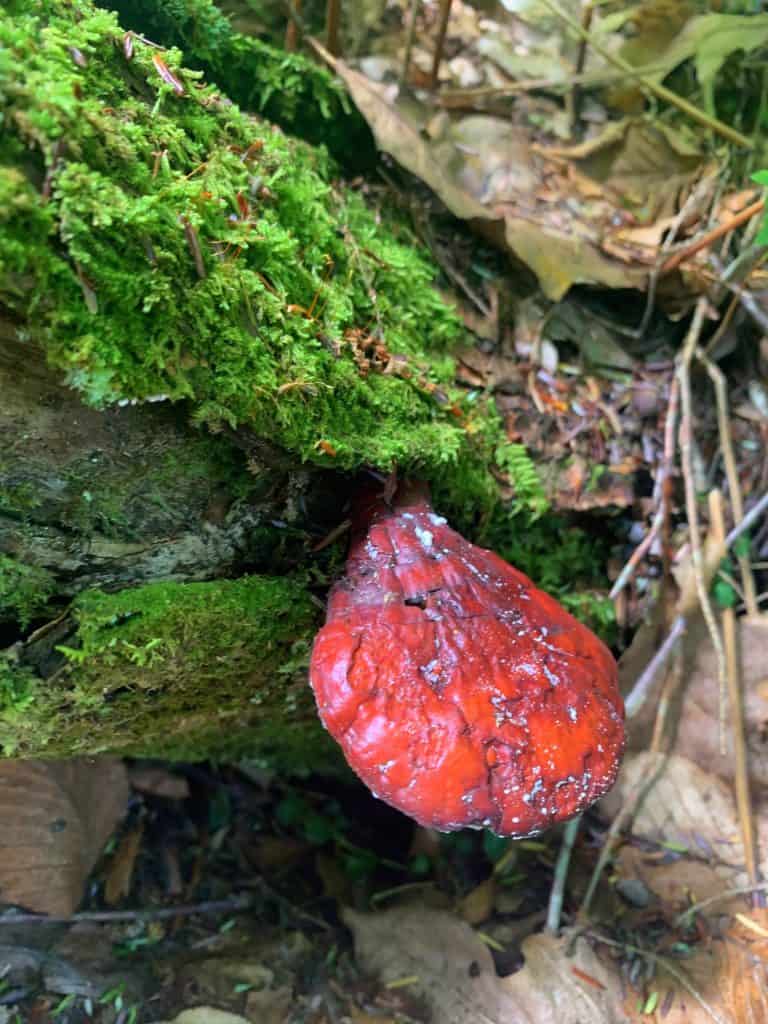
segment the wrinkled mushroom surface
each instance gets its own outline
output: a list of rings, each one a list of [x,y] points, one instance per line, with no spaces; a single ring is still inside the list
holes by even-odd
[[[539,832],[584,810],[610,788],[616,777],[624,743],[623,711],[615,661],[603,642],[520,572],[491,552],[470,544],[433,512],[423,485],[403,484],[391,504],[371,494],[360,498],[345,576],[331,590],[326,623],[315,640],[309,675],[323,723],[342,747],[349,764],[374,794],[427,826],[443,830],[486,826],[499,834],[521,837]]]

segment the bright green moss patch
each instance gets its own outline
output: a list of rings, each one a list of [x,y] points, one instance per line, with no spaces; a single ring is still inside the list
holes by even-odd
[[[134,38],[131,60],[123,54],[123,32],[114,15],[81,0],[65,7],[50,0],[17,0],[0,20],[0,91],[4,129],[0,155],[0,235],[0,293],[44,340],[50,357],[92,404],[162,396],[190,399],[199,422],[243,424],[304,460],[351,469],[362,464],[413,467],[428,475],[465,458],[481,466],[489,457],[472,443],[473,421],[484,416],[483,402],[463,421],[451,411],[453,362],[442,353],[461,333],[457,318],[433,290],[434,268],[400,227],[382,226],[358,196],[334,186],[324,152],[294,141],[237,108],[183,67],[178,51],[158,51]],[[396,358],[366,366],[375,341]],[[435,385],[450,400],[435,400]]]
[[[53,578],[45,569],[22,563],[11,557],[0,554],[0,621],[16,620],[24,629],[33,618],[43,612],[55,589]]]
[[[241,106],[259,113],[288,132],[314,144],[323,143],[346,169],[361,170],[372,166],[377,157],[370,129],[349,100],[343,86],[327,70],[298,53],[288,53],[260,40],[233,30],[232,23],[212,0],[102,0],[101,6],[115,10],[124,26],[137,31],[166,47],[175,46],[184,51],[185,59]],[[284,30],[286,14],[281,11]]]
[[[38,679],[27,666],[3,665],[0,677],[0,739],[5,753],[48,756],[106,752],[184,759],[207,757],[266,756],[276,751],[284,767],[299,770],[332,761],[333,749],[319,724],[306,680],[306,654],[319,614],[299,579],[256,577],[194,584],[157,583],[112,594],[92,590],[79,596],[74,605],[75,632],[56,648],[63,662],[48,680]]]

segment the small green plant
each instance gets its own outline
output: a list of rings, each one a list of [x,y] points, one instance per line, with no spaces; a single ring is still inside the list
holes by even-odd
[[[496,462],[503,471],[508,474],[515,491],[516,509],[528,511],[535,520],[547,511],[549,504],[538,471],[524,444],[507,442],[498,446],[496,450]]]

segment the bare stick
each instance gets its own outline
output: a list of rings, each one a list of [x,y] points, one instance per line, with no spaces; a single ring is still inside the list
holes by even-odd
[[[768,316],[759,304],[752,293],[737,282],[728,281],[725,277],[723,265],[713,253],[709,258],[709,262],[718,274],[720,282],[735,295],[740,303],[762,331],[768,332]]]
[[[329,51],[334,57],[340,56],[340,31],[341,9],[341,0],[327,0],[326,13],[326,44]]]
[[[436,89],[438,85],[440,64],[442,60],[445,41],[452,3],[452,0],[441,0],[440,7],[440,18],[432,68],[430,78],[429,86],[432,90]]]
[[[650,951],[630,944],[611,939],[594,931],[588,933],[597,941],[618,949],[627,951],[648,959],[655,963],[677,980],[711,1017],[715,1024],[729,1024],[702,996],[682,971],[675,966],[666,958]]]
[[[619,68],[629,77],[638,83],[645,90],[676,107],[694,120],[732,142],[748,149],[754,149],[753,141],[721,121],[712,117],[685,99],[659,83],[648,79],[632,65],[597,42],[591,33],[584,30],[579,22],[562,9],[554,0],[541,0],[545,7],[567,24],[581,38],[585,38],[595,51],[611,64]]]
[[[666,758],[659,756],[658,763],[649,777],[639,780],[637,785],[623,805],[610,827],[594,868],[583,900],[578,912],[578,919],[584,921],[588,916],[590,907],[601,875],[612,855],[621,832],[625,825],[634,817],[642,802],[655,784],[665,765]]]
[[[725,645],[727,682],[734,749],[734,776],[736,797],[749,882],[754,886],[761,882],[748,777],[748,760],[744,724],[740,655],[738,648],[736,615],[734,607],[727,607],[722,611],[723,632]],[[725,537],[725,524],[722,495],[718,489],[710,493],[710,515],[716,539],[723,543]]]
[[[673,923],[674,927],[684,926],[689,923],[692,916],[699,912],[706,907],[730,898],[742,895],[751,895],[755,893],[765,893],[768,888],[768,881],[756,885],[744,886],[727,889],[692,905],[678,915]]]
[[[711,244],[729,232],[747,222],[764,208],[766,199],[762,198],[745,208],[724,224],[720,224],[694,242],[672,255],[662,266],[661,273],[665,274],[677,268],[680,264]]]
[[[645,537],[635,550],[621,572],[609,594],[610,599],[615,600],[629,581],[635,569],[650,547],[660,530],[668,511],[667,507],[666,480],[671,474],[675,448],[675,430],[677,418],[679,387],[679,382],[676,376],[672,379],[665,425],[665,437],[663,459],[655,484],[654,490],[658,495],[659,506],[650,529]]]
[[[292,52],[297,49],[299,32],[297,23],[294,19],[289,17],[288,24],[286,28],[285,41],[284,45],[287,51]],[[301,16],[302,8],[302,0],[293,0],[290,4],[298,15]]]
[[[721,751],[724,752],[726,708],[726,683],[725,658],[722,640],[709,596],[705,570],[692,461],[692,400],[690,380],[690,364],[700,336],[708,300],[703,296],[697,303],[693,320],[686,337],[677,372],[680,380],[682,412],[680,432],[680,447],[694,579],[700,607],[712,641],[716,656],[721,697],[720,708],[720,737]]]
[[[60,916],[29,913],[6,913],[0,916],[0,925],[37,924],[67,924],[81,922],[118,922],[153,921],[200,914],[215,914],[236,912],[248,909],[252,904],[252,897],[246,894],[241,894],[226,900],[210,901],[159,908],[116,911],[89,911]]]
[[[406,84],[409,72],[415,35],[420,0],[410,0],[409,20],[406,37],[404,59],[399,81],[400,88]]]
[[[697,349],[696,355],[706,368],[715,389],[720,440],[734,521],[737,525],[745,517],[741,489],[730,427],[726,380],[721,370],[701,349]],[[757,595],[749,555],[743,552],[738,557],[744,592],[744,600],[747,612],[751,616],[758,616]]]
[[[553,883],[549,900],[546,922],[546,930],[552,934],[557,934],[559,930],[565,888],[572,851],[577,837],[581,819],[580,815],[566,823],[555,868]]]

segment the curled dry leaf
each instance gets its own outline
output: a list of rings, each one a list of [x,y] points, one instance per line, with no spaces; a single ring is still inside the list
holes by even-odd
[[[107,758],[80,758],[64,762],[6,761],[0,766],[0,901],[21,905],[37,912],[64,915],[72,913],[82,899],[84,884],[107,840],[124,813],[129,793],[125,770],[120,760]]]
[[[449,913],[416,907],[365,915],[347,909],[343,917],[354,934],[356,955],[363,968],[378,975],[384,983],[414,977],[409,990],[429,1003],[433,1019],[443,1024],[618,1024],[628,1019],[621,1008],[620,983],[617,974],[602,962],[584,939],[577,941],[573,958],[565,955],[570,937],[556,938],[545,934],[532,935],[523,942],[524,968],[505,978],[498,978],[490,951],[468,924]]]

